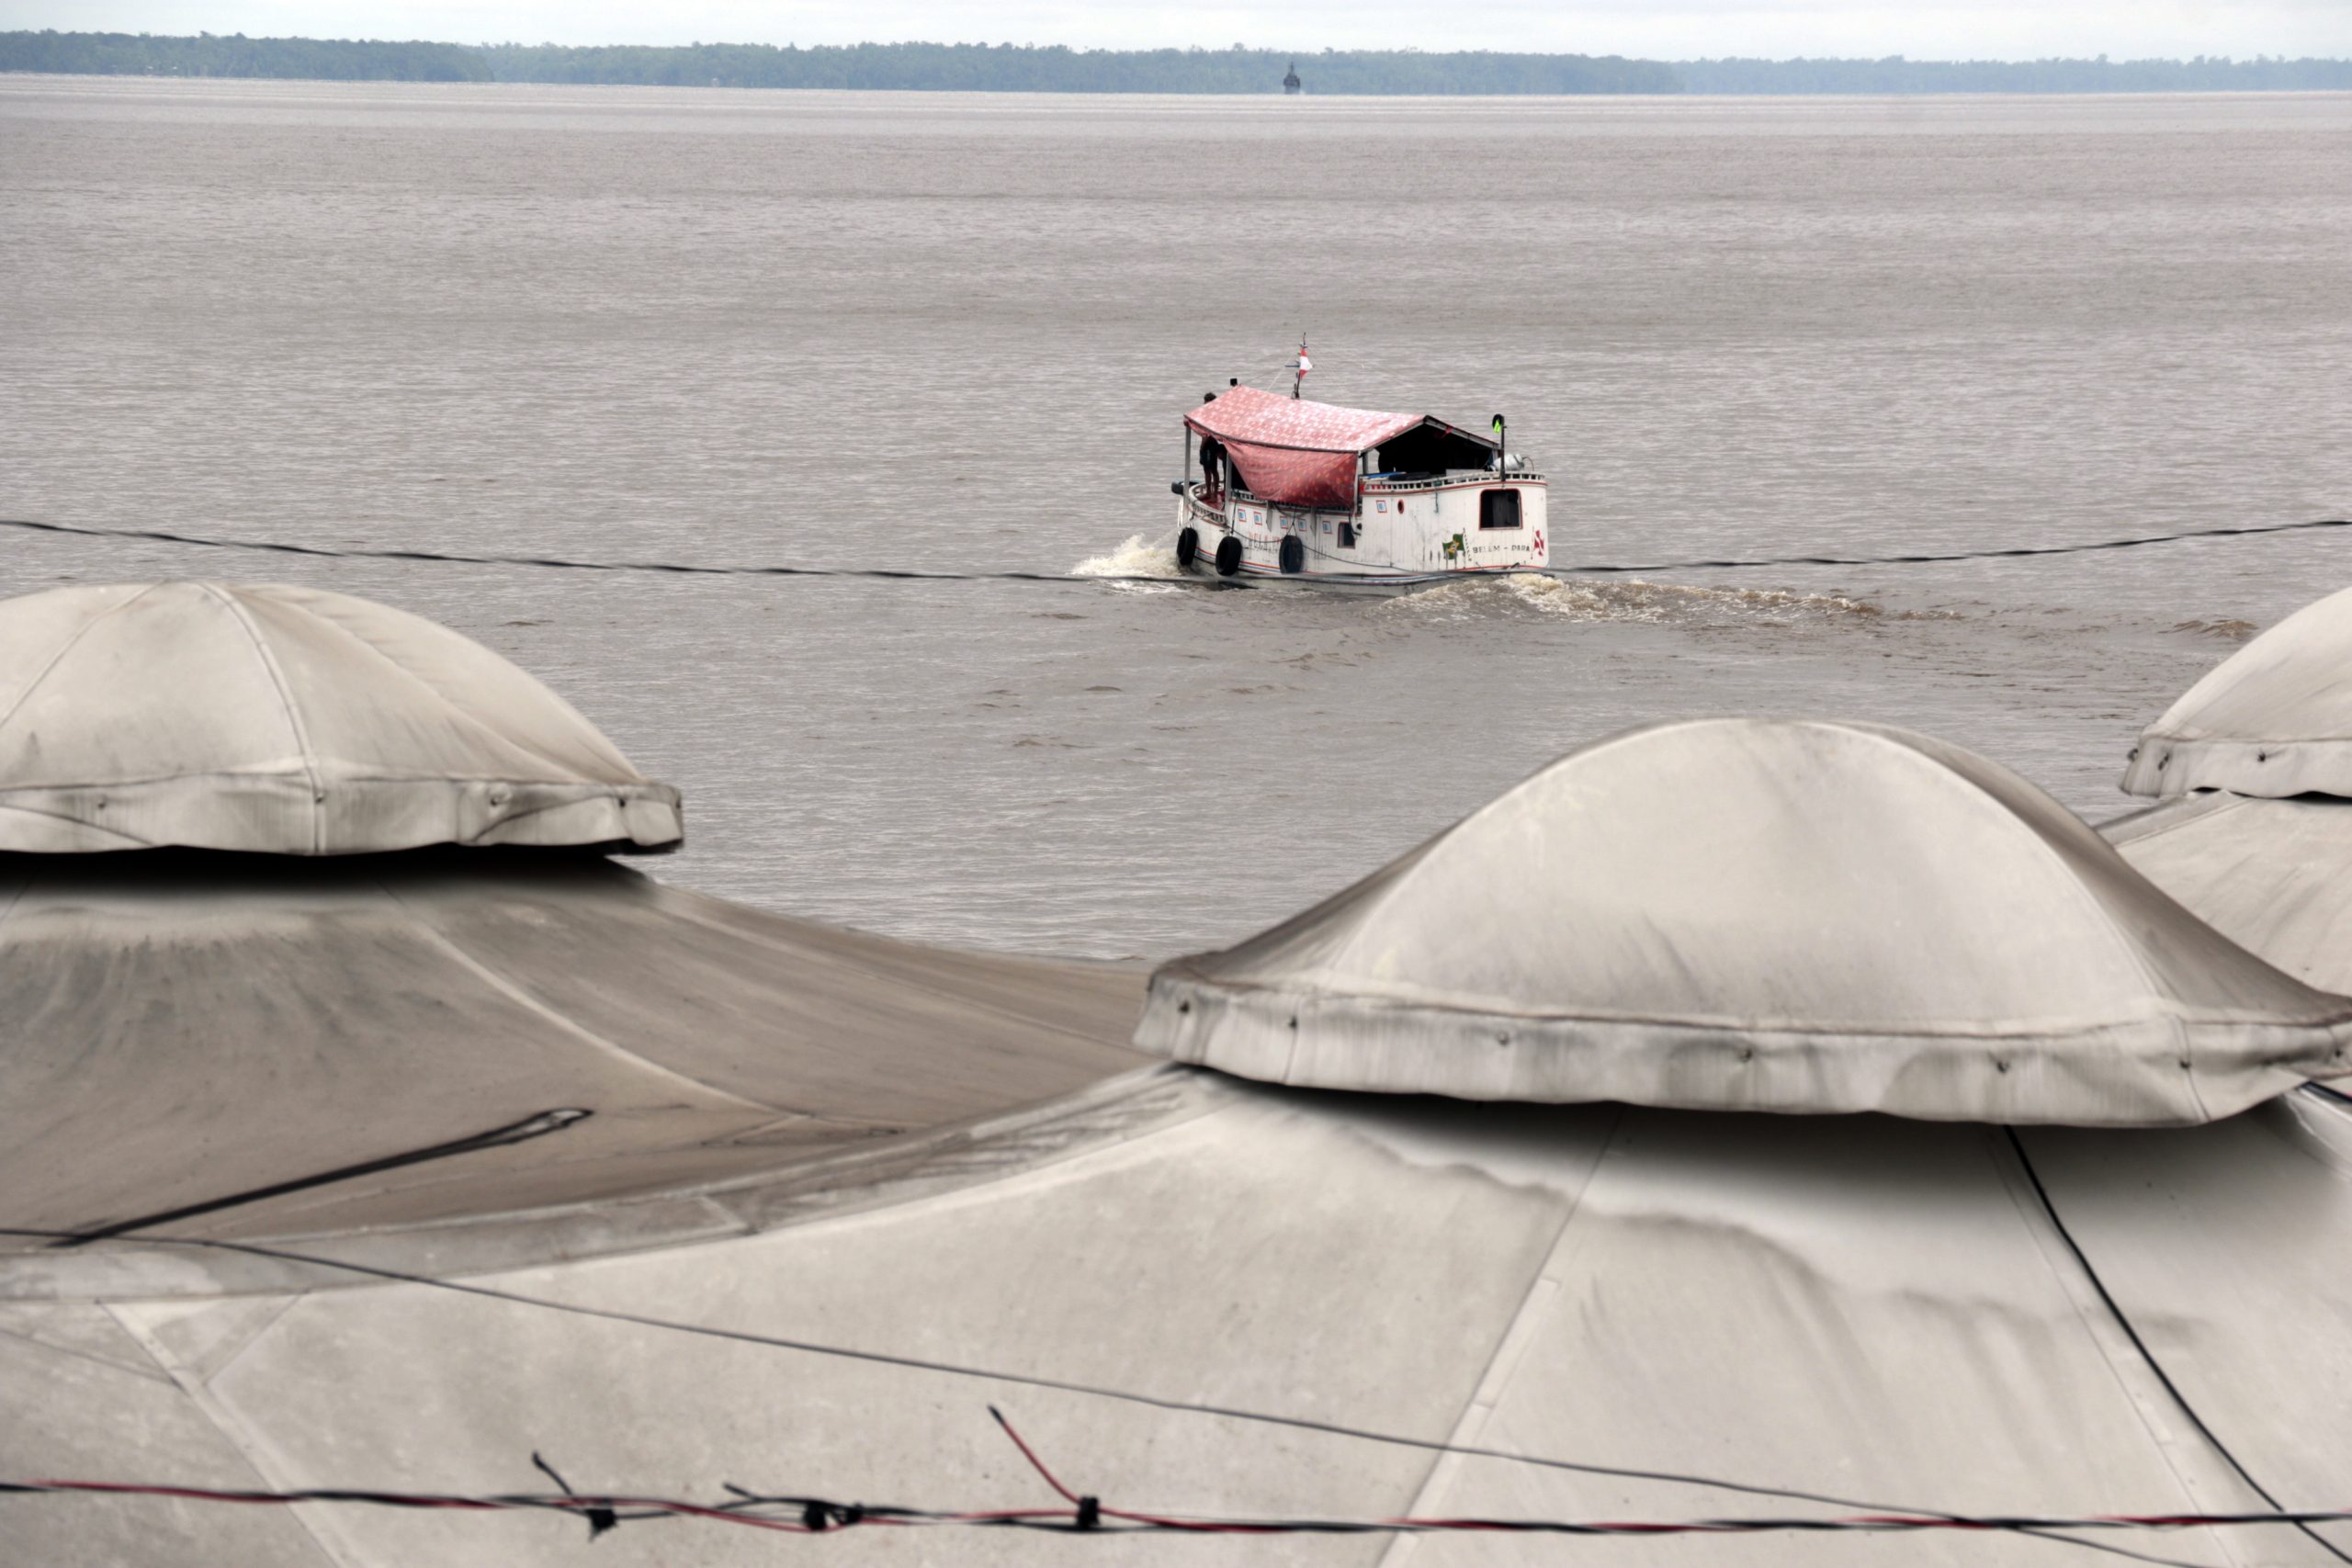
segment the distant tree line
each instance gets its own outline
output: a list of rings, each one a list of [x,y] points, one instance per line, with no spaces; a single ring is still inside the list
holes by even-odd
[[[243,34],[188,38],[107,33],[62,33],[48,30],[0,33],[0,71],[203,77],[458,82],[492,80],[491,69],[479,51],[446,43],[244,38]]]
[[[810,47],[711,44],[669,47],[486,46],[481,51],[498,80],[541,83],[616,83],[741,87],[1125,93],[1241,94],[1276,92],[1295,59],[1309,91],[1329,94],[1660,94],[1679,90],[1669,66],[1613,57],[1477,52],[1329,51],[1308,56],[1261,50],[1079,51],[1061,46],[915,43]]]
[[[2352,90],[2352,61],[2284,58],[2109,61],[2103,54],[2096,59],[2052,59],[2030,62],[1926,62],[1896,56],[1876,61],[1826,59],[1767,60],[1732,58],[1677,63],[1673,67],[1686,92],[1702,95],[2080,93],[2320,90]]]
[[[2352,62],[2323,59],[2047,60],[2030,62],[1720,59],[1673,64],[1609,56],[1483,52],[1325,51],[1308,56],[1247,48],[1082,51],[1060,46],[907,43],[809,47],[712,44],[664,47],[435,43],[17,31],[0,34],[0,71],[340,80],[482,81],[786,88],[1211,94],[1274,93],[1295,60],[1310,94],[1405,95],[2100,93],[2165,91],[2352,90]]]

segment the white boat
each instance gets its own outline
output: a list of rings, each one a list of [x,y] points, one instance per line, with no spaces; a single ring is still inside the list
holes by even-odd
[[[1487,436],[1429,416],[1344,408],[1262,390],[1236,383],[1185,414],[1185,477],[1170,487],[1178,498],[1177,561],[1185,571],[1241,583],[1283,582],[1396,593],[1474,576],[1546,568],[1546,479],[1505,448],[1506,423],[1497,415]],[[1304,378],[1304,348],[1291,368]]]

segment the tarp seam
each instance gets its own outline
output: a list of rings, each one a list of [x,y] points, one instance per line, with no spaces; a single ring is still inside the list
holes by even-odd
[[[494,746],[513,749],[552,768],[561,765],[539,748],[501,731],[465,704],[460,696],[430,681],[392,656],[389,651],[354,628],[301,603],[283,601],[287,607],[322,626],[328,627],[368,651],[413,686],[419,688]],[[646,782],[631,763],[607,742],[607,746],[629,776],[620,780],[585,780],[580,782],[613,784]],[[588,734],[595,733],[579,715],[551,692],[544,692],[580,722]],[[571,782],[579,776],[575,773],[562,782]]]
[[[2002,1126],[2003,1134],[2049,1224],[2074,1260],[2115,1325],[2121,1331],[2136,1355],[2208,1446],[2249,1489],[2274,1511],[2287,1511],[2278,1499],[2260,1483],[2213,1429],[2166,1371],[2104,1281],[2081,1244],[2073,1235],[2036,1169],[2016,1126]],[[2332,1556],[2352,1564],[2352,1557],[2307,1524],[2295,1527]],[[2183,1488],[2193,1499],[2194,1492],[2183,1475]],[[2160,1453],[2165,1450],[2160,1439],[2156,1444]]]
[[[1513,1351],[1520,1329],[1546,1283],[1553,1280],[1571,1228],[1583,1211],[1584,1200],[1603,1161],[1623,1130],[1628,1108],[1618,1104],[1575,1191],[1567,1197],[1566,1210],[1513,1312],[1470,1384],[1462,1406],[1449,1430],[1448,1444],[1466,1448],[1483,1434],[1494,1406],[1473,1427],[1473,1418],[1487,1383],[1506,1356]],[[1435,1510],[1440,1471],[1457,1456],[1442,1452],[1433,1453],[1404,1511],[1415,1516]],[[1412,1551],[1409,1536],[1394,1538],[1375,1568],[1396,1568],[1409,1560]]]
[[[126,1319],[119,1305],[101,1303],[98,1307],[143,1349],[196,1411],[245,1467],[267,1484],[283,1488],[285,1473],[266,1449],[203,1380],[171,1358],[153,1336]],[[334,1568],[356,1568],[363,1560],[349,1551],[340,1551],[319,1532],[318,1524],[307,1510],[289,1509],[300,1528],[325,1562]],[[288,1302],[288,1309],[301,1299],[299,1293]],[[283,1310],[271,1319],[273,1325],[286,1314]]]
[[[0,729],[6,727],[54,670],[80,642],[98,626],[156,590],[161,584],[147,584],[136,592],[85,622],[71,633],[49,660],[28,683],[5,714],[0,714]]]
[[[407,903],[390,885],[377,878],[376,885],[420,934],[444,949],[501,994],[567,1032],[650,1072],[774,1116],[796,1114],[794,1108],[735,1093],[662,1064],[597,1032],[537,998],[517,982],[470,953]]]
[[[320,807],[322,790],[310,737],[276,658],[242,604],[214,583],[199,583],[200,590],[222,604],[248,635],[282,702],[314,797],[311,804],[312,853],[324,852],[325,814]]]

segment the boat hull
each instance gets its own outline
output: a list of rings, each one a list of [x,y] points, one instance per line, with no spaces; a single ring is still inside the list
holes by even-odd
[[[1179,562],[1189,574],[1236,586],[1297,586],[1355,593],[1398,594],[1468,579],[1544,570],[1549,565],[1545,482],[1540,475],[1514,474],[1507,479],[1490,475],[1393,483],[1366,482],[1352,511],[1288,509],[1234,490],[1217,493],[1199,480],[1178,487]]]
[[[1212,585],[1239,589],[1310,589],[1323,592],[1395,597],[1471,579],[1505,577],[1536,569],[1522,567],[1446,570],[1428,573],[1353,574],[1308,571],[1283,573],[1277,569],[1248,568],[1230,576],[1220,575],[1210,562],[1198,558],[1184,570],[1188,575]]]

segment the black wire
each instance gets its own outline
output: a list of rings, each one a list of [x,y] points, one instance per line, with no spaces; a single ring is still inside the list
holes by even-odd
[[[74,1234],[70,1239],[51,1242],[51,1248],[70,1248],[111,1237],[368,1175],[531,1140],[566,1128],[594,1114],[590,1110],[561,1107],[469,1136],[322,1172]]]
[[[1680,561],[1635,566],[1586,565],[1545,569],[1548,574],[1593,574],[1787,566],[1858,566],[1928,564],[2070,554],[2135,547],[2199,539],[2274,534],[2315,529],[2352,527],[2352,518],[2331,518],[2277,524],[2216,527],[2074,544],[2020,547],[1942,553],[1918,553],[1854,557],[1803,556]]]
[[[1698,1474],[1611,1466],[1419,1438],[1307,1418],[1180,1400],[1038,1375],[1009,1372],[680,1321],[575,1303],[454,1280],[443,1280],[340,1259],[296,1253],[253,1244],[195,1237],[138,1236],[141,1243],[214,1249],[352,1272],[392,1282],[412,1284],[603,1320],[746,1344],[1101,1398],[1173,1412],[1273,1426],[1429,1452],[1493,1460],[1610,1478],[1650,1481],[1810,1502],[1874,1513],[1933,1514],[1945,1518],[1966,1517],[1950,1511],[1879,1502],[1796,1489],[1742,1483]],[[2197,1566],[2065,1535],[2027,1531],[2041,1539],[2181,1568]],[[0,1226],[0,1235],[56,1239],[75,1233]]]
[[[1168,581],[1164,578],[1135,576],[1080,577],[1066,573],[1017,570],[978,572],[920,570],[910,569],[773,565],[705,564],[651,561],[604,561],[549,556],[490,555],[408,549],[323,547],[260,539],[196,536],[167,530],[96,527],[24,519],[0,518],[0,526],[86,537],[134,539],[211,548],[245,550],[318,558],[396,560],[494,566],[519,566],[585,571],[658,573],[710,576],[751,576],[956,581],[1001,581],[1079,584],[1111,581]]]
[[[702,564],[653,561],[604,561],[548,556],[490,555],[410,549],[322,547],[267,540],[187,535],[169,530],[98,527],[26,519],[0,518],[0,526],[85,537],[135,539],[218,549],[236,549],[321,558],[379,559],[612,572],[940,581],[1010,581],[1069,585],[1131,582],[1166,583],[1191,580],[1136,574],[1080,575],[1028,570],[942,571],[894,568]],[[2089,542],[1947,552],[1841,557],[1818,555],[1685,560],[1638,564],[1594,563],[1523,570],[1525,574],[1564,577],[1801,566],[1852,567],[1946,563],[2084,553],[2187,541],[2352,526],[2352,518],[2332,518],[2277,524],[2219,527]],[[1511,574],[1512,570],[1462,574],[1464,579]]]
[[[2285,1513],[2191,1514],[2146,1516],[1926,1515],[1846,1518],[1734,1517],[1641,1522],[1469,1516],[1431,1518],[1332,1518],[1137,1514],[1087,1507],[1093,1498],[1080,1497],[1071,1510],[956,1511],[757,1493],[727,1483],[736,1500],[718,1506],[630,1494],[496,1494],[412,1493],[344,1487],[266,1491],[127,1483],[46,1480],[0,1483],[0,1495],[61,1495],[177,1497],[193,1501],[263,1504],[335,1503],[410,1509],[474,1511],[522,1509],[625,1520],[709,1517],[791,1528],[796,1521],[764,1510],[781,1508],[800,1513],[799,1527],[809,1534],[870,1522],[1028,1529],[1064,1533],[1427,1534],[1467,1531],[1606,1536],[1758,1533],[1913,1533],[1947,1528],[2020,1533],[2048,1539],[2050,1530],[2168,1530],[2176,1529],[2346,1522],[2352,1512],[2331,1509]],[[560,1477],[535,1453],[534,1462],[560,1483]]]
[[[2064,1221],[2027,1153],[2017,1128],[2009,1126],[2003,1129],[2045,1213],[2111,1316],[2169,1396],[2202,1437],[2254,1492],[2278,1513],[2290,1512],[2278,1498],[2267,1490],[2206,1422],[2152,1351]],[[2303,1522],[2295,1527],[2341,1562],[2352,1563],[2352,1556]]]

